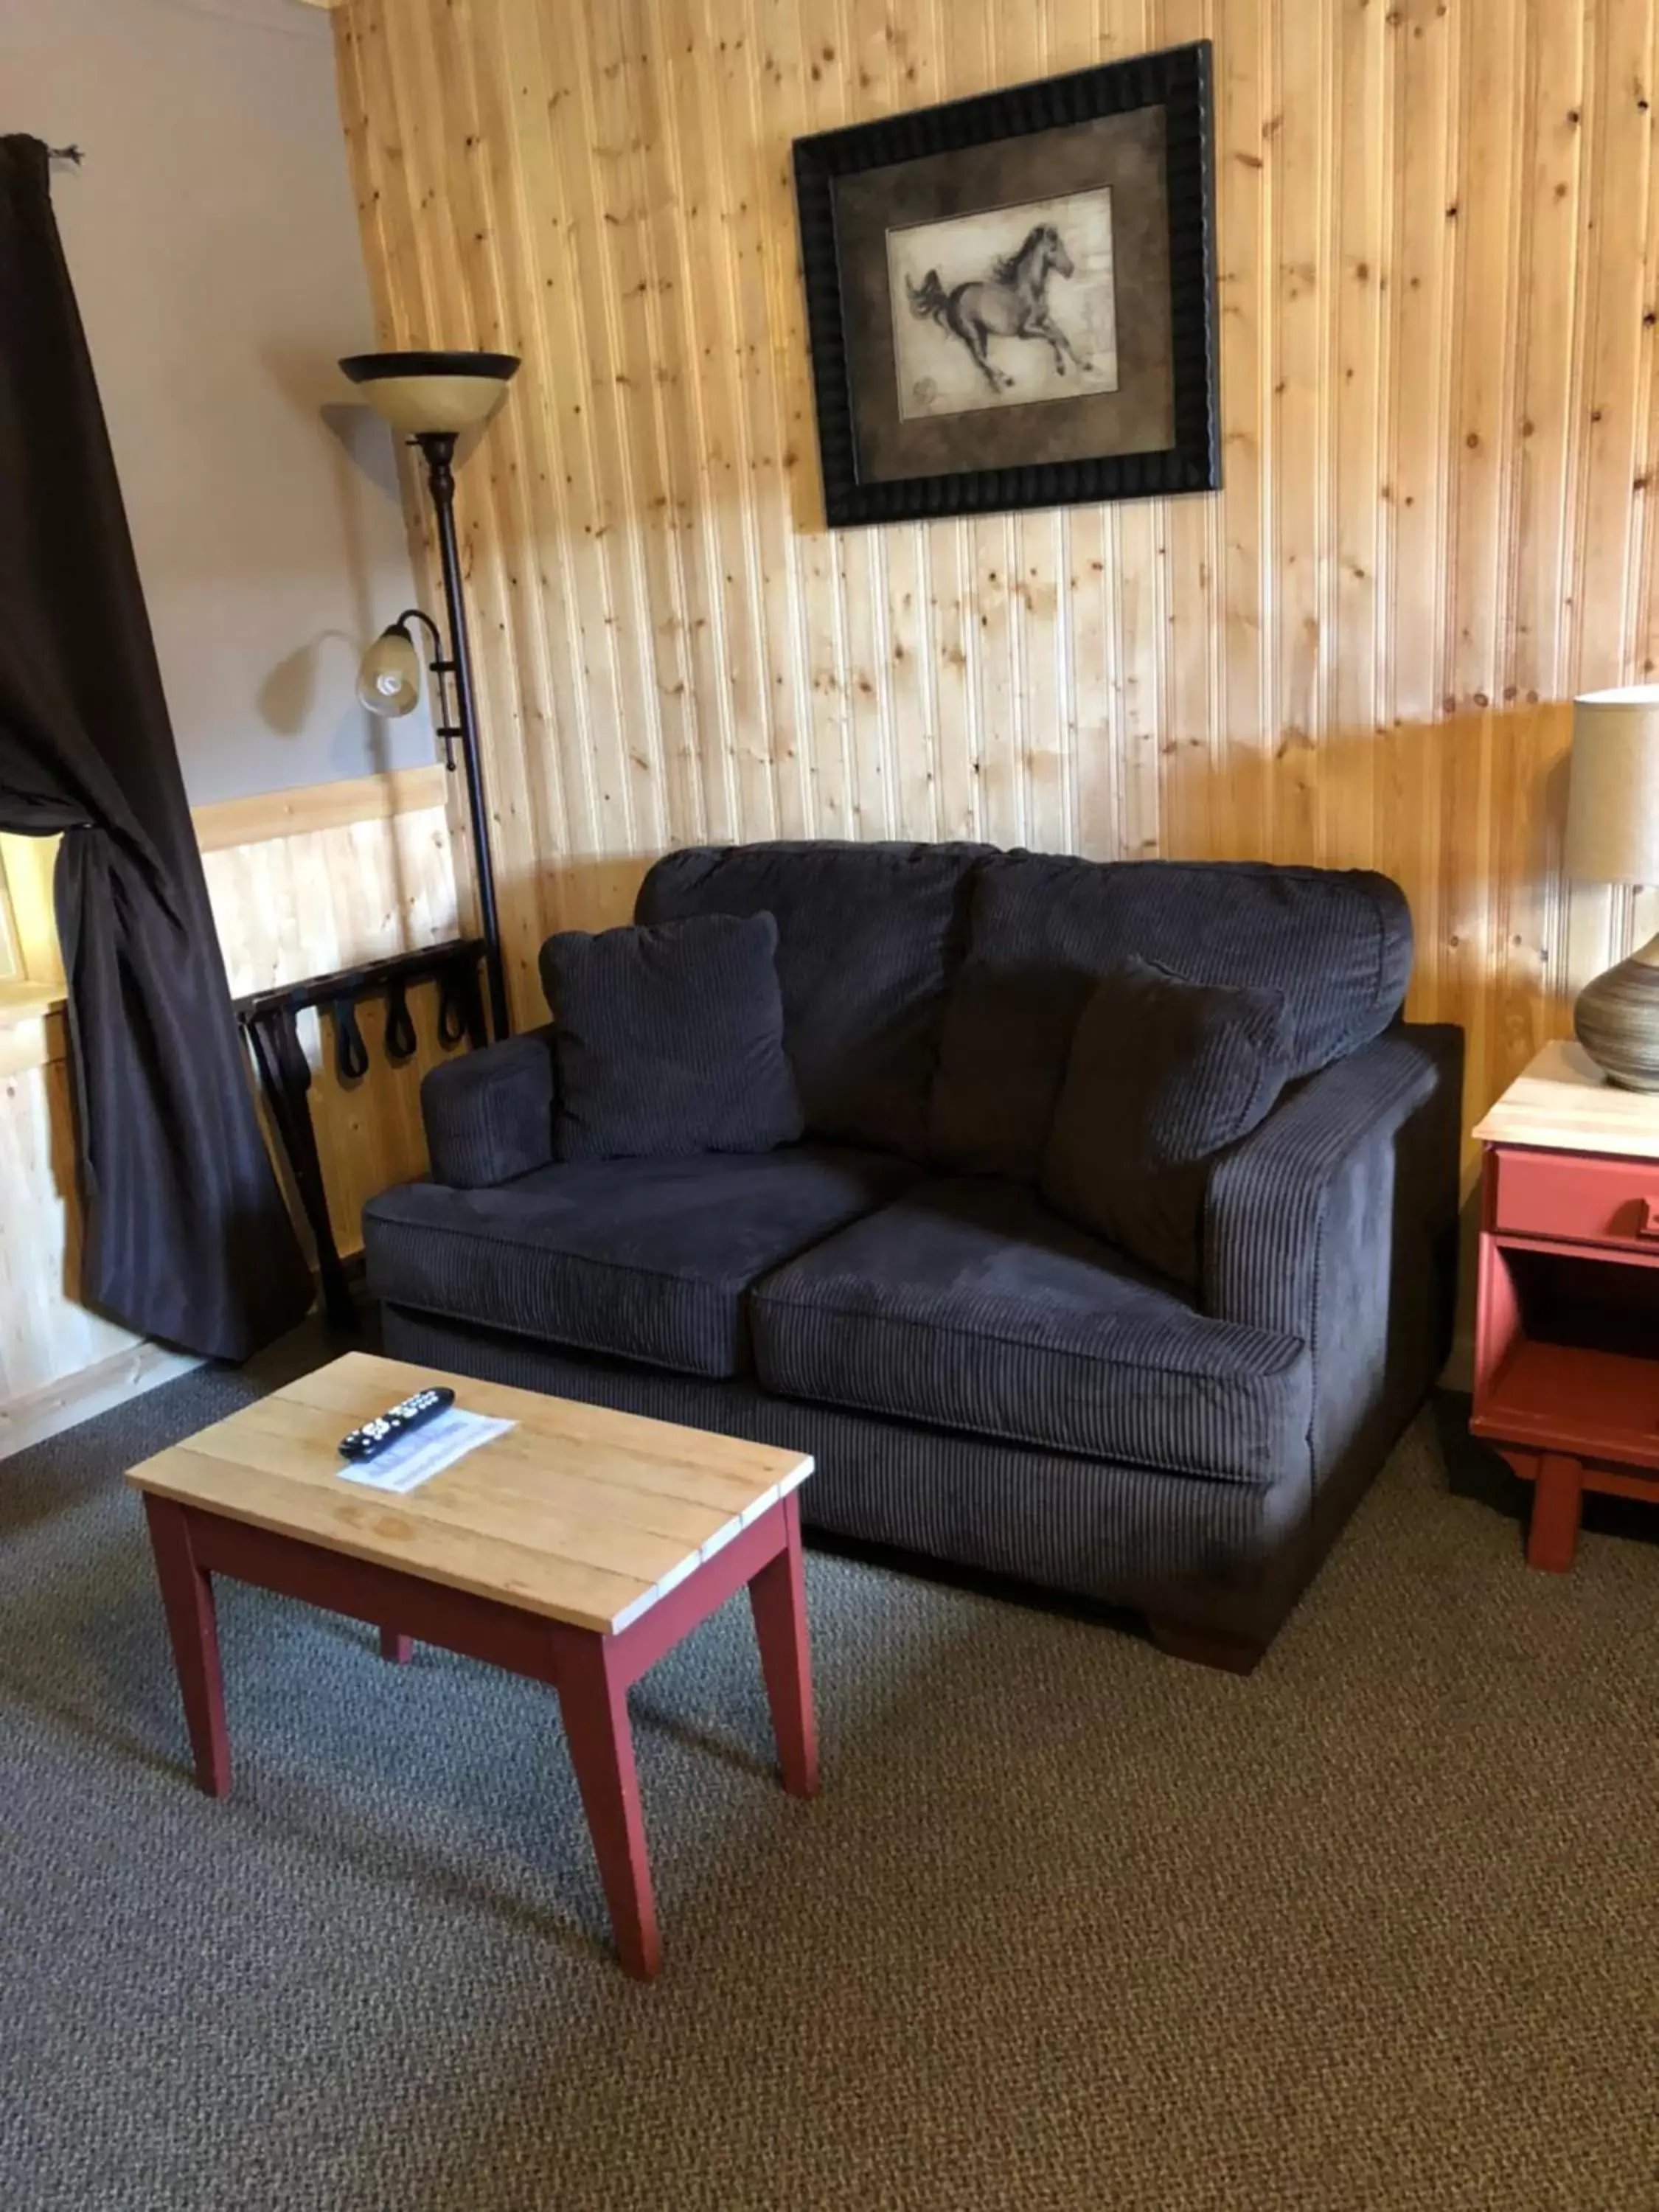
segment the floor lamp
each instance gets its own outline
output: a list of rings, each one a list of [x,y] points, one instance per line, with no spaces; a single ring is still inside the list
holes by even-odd
[[[450,644],[447,655],[436,622],[418,607],[406,610],[368,649],[361,665],[357,696],[369,712],[388,719],[411,712],[420,696],[419,659],[409,624],[418,621],[432,633],[436,734],[444,744],[446,767],[453,772],[458,740],[466,782],[493,1036],[503,1038],[510,1028],[479,749],[469,637],[454,520],[453,456],[459,434],[486,420],[520,364],[515,356],[486,352],[400,351],[343,358],[340,368],[389,426],[422,452],[435,512]],[[454,714],[450,714],[444,679],[453,680]]]

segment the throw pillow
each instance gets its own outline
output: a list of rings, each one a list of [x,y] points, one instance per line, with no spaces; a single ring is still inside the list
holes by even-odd
[[[595,934],[568,931],[548,939],[539,956],[543,984],[553,1015],[556,1088],[554,1147],[558,1160],[766,1151],[799,1138],[804,1123],[793,1075],[784,1049],[782,1007],[775,968],[777,927],[770,914],[742,918],[713,915],[654,927],[623,927]]]
[[[1133,956],[1102,977],[1079,1021],[1042,1162],[1040,1187],[1051,1205],[1149,1267],[1194,1289],[1199,1285],[1203,1203],[1208,1160],[1261,1123],[1278,1097],[1291,1067],[1285,999],[1273,988],[1201,985]]]

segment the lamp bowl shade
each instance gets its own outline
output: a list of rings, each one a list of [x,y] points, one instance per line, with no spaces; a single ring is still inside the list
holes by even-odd
[[[1587,694],[1575,701],[1565,857],[1567,870],[1573,878],[1604,883],[1659,884],[1659,686],[1643,686]]]
[[[413,710],[420,697],[420,672],[417,652],[408,630],[400,623],[390,627],[367,649],[360,663],[356,688],[359,702],[369,713],[384,719],[399,718]]]
[[[349,380],[362,388],[366,398],[395,431],[412,437],[432,433],[459,433],[481,422],[489,415],[520,364],[518,356],[477,351],[404,351],[343,357],[338,365]]]

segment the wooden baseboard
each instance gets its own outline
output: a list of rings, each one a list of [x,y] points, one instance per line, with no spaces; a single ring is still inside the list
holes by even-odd
[[[70,1376],[0,1404],[0,1461],[205,1364],[200,1358],[143,1341]]]

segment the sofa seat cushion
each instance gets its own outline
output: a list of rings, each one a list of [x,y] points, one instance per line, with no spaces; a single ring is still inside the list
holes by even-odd
[[[1298,1338],[1201,1316],[1180,1286],[1150,1273],[1052,1212],[1030,1188],[995,1178],[926,1182],[768,1276],[750,1300],[757,1371],[764,1387],[785,1395],[1195,1476],[1261,1484],[1308,1462],[1312,1386],[1308,1348]]]
[[[374,1297],[407,1308],[692,1374],[726,1377],[751,1365],[744,1294],[757,1278],[903,1191],[915,1171],[890,1156],[813,1145],[763,1153],[556,1164],[494,1188],[455,1189],[428,1182],[383,1193],[364,1209],[364,1240],[368,1282]]]

